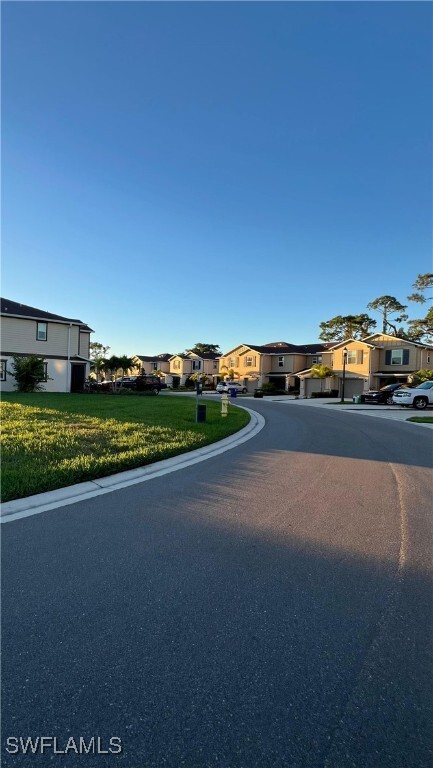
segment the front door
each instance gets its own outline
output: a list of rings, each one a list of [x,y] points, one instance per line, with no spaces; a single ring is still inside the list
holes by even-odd
[[[85,364],[71,364],[71,385],[70,392],[83,392],[84,388],[85,376]]]

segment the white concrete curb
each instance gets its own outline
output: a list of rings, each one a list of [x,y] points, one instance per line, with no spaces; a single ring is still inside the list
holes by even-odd
[[[262,430],[266,423],[263,416],[243,406],[238,405],[250,414],[251,420],[248,425],[238,432],[218,442],[190,452],[143,467],[118,473],[111,476],[81,483],[68,487],[35,495],[28,497],[7,502],[1,505],[0,523],[6,523],[72,504],[79,501],[85,500],[133,485],[147,481],[206,460],[234,448],[252,438]]]

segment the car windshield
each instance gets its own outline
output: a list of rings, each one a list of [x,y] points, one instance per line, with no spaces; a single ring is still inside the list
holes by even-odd
[[[433,381],[428,381],[424,382],[420,385],[419,385],[418,389],[429,389],[433,387]]]

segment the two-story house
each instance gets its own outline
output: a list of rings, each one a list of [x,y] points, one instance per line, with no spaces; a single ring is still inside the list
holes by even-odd
[[[69,392],[82,391],[85,379],[89,376],[90,367],[89,350],[91,328],[80,320],[68,318],[13,301],[1,298],[0,302],[1,326],[0,377],[2,391],[14,391],[15,380],[11,374],[11,356],[26,356],[33,354],[43,358],[45,363],[45,380],[44,389],[48,392]]]
[[[206,377],[215,387],[218,380],[218,372],[219,368],[218,364],[219,356],[213,353],[201,353],[200,355],[191,351],[171,356],[170,361],[170,374],[165,378],[167,385],[175,388],[183,386],[193,374],[199,374]]]
[[[132,357],[135,367],[134,373],[139,374],[151,374],[156,371],[160,371],[165,375],[170,373],[170,359],[172,356],[169,352],[152,356],[136,355]]]
[[[377,389],[390,383],[397,382],[405,383],[410,382],[412,373],[421,369],[433,370],[433,347],[424,343],[408,341],[400,338],[382,333],[375,333],[361,340],[349,339],[330,346],[322,355],[322,363],[333,370],[333,376],[327,380],[326,389],[336,389],[341,394],[344,374],[344,395],[348,398],[372,389]],[[311,369],[300,373],[301,384],[300,391],[301,396],[309,397],[313,391],[321,390],[317,378],[311,377]]]
[[[313,365],[322,363],[321,356],[327,349],[329,345],[321,343],[306,345],[298,345],[280,341],[263,345],[241,344],[220,357],[219,374],[221,378],[228,378],[231,372],[235,379],[240,381],[250,392],[266,383],[272,383],[278,388],[288,392],[299,389],[300,384],[299,373],[304,372]]]

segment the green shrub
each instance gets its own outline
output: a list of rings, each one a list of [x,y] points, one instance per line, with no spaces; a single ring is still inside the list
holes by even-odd
[[[21,392],[25,392],[29,393],[43,391],[45,387],[43,383],[51,377],[45,376],[45,362],[43,358],[36,355],[29,355],[27,356],[13,356],[12,370],[11,374],[15,379],[16,382],[14,388]]]

